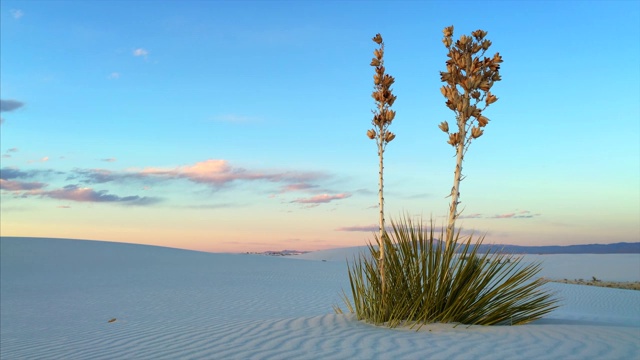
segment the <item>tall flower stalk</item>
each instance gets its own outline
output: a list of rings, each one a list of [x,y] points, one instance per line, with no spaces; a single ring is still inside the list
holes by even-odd
[[[456,165],[453,186],[451,190],[451,201],[446,232],[447,246],[453,242],[455,221],[460,216],[457,208],[460,202],[460,183],[463,178],[462,173],[462,164],[465,155],[472,141],[482,136],[489,119],[483,115],[483,111],[491,104],[499,99],[489,91],[494,83],[501,80],[499,70],[502,59],[498,52],[492,58],[484,57],[485,53],[491,45],[491,41],[485,39],[487,32],[482,30],[473,31],[471,36],[462,35],[458,41],[453,42],[453,26],[448,26],[443,31],[444,35],[443,42],[448,51],[446,65],[446,71],[440,72],[441,80],[445,85],[440,89],[446,100],[446,106],[455,113],[457,132],[450,132],[449,125],[446,121],[439,124],[439,128],[449,135],[448,143],[456,149]]]
[[[375,67],[374,82],[374,90],[372,94],[376,104],[376,108],[373,112],[374,116],[372,122],[374,128],[367,131],[367,136],[371,139],[376,141],[379,160],[379,233],[378,241],[379,249],[379,257],[378,261],[381,280],[382,293],[385,293],[385,270],[384,266],[385,260],[385,241],[384,194],[384,152],[387,144],[395,138],[395,135],[387,129],[395,117],[396,112],[390,109],[396,99],[392,92],[391,86],[395,80],[393,77],[385,73],[384,60],[384,43],[381,35],[377,33],[372,40],[379,45],[378,49],[374,50],[374,57],[369,65]]]

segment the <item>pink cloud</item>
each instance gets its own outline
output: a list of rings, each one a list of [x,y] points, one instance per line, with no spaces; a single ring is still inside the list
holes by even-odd
[[[135,205],[145,205],[157,202],[158,200],[154,198],[142,197],[136,195],[121,197],[116,195],[108,194],[106,190],[99,191],[89,188],[81,188],[74,185],[71,185],[63,187],[65,188],[49,191],[39,193],[44,196],[56,199],[67,200],[79,202],[110,202],[127,203]]]
[[[286,185],[282,187],[279,193],[294,192],[307,190],[318,187],[316,185],[312,185],[307,183],[296,183],[292,184]]]
[[[28,182],[16,181],[12,180],[0,179],[0,189],[4,190],[17,192],[20,191],[29,191],[44,188],[46,184],[38,182]]]
[[[482,218],[482,214],[478,213],[473,213],[475,214],[463,215],[458,216],[459,219],[467,219]]]
[[[234,169],[224,160],[207,160],[193,165],[181,166],[173,169],[153,168],[146,168],[141,171],[139,175],[166,178],[184,178],[199,183],[206,183],[220,185],[236,180],[245,180],[260,177],[255,174],[248,173],[242,169]]]
[[[496,215],[490,218],[499,219],[520,218],[531,218],[542,215],[538,213],[532,215],[531,211],[525,210],[522,211],[502,214],[500,214]]]
[[[47,162],[49,161],[49,157],[47,156],[44,157],[38,160],[31,160],[27,162],[29,163],[40,162],[42,163]]]
[[[507,218],[511,218],[515,217],[516,214],[514,213],[508,213],[504,214],[499,214],[492,217],[493,218],[500,219]]]
[[[171,179],[186,179],[193,182],[217,186],[221,186],[236,181],[258,181],[260,180],[272,182],[299,183],[322,178],[326,176],[320,173],[300,172],[267,172],[249,171],[245,169],[237,167],[233,167],[225,160],[210,159],[190,165],[182,166],[170,169],[162,168],[146,168],[136,173],[140,176],[145,177],[153,177]]]
[[[351,194],[345,193],[333,195],[325,194],[318,195],[308,198],[301,198],[291,201],[293,203],[311,204],[328,203],[334,200],[339,200],[347,198],[351,196]]]
[[[312,208],[317,207],[321,204],[318,203],[311,203],[302,207],[305,209],[308,209]]]

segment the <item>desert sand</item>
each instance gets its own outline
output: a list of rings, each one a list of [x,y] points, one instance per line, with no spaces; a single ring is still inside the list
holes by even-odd
[[[0,359],[440,359],[640,359],[640,291],[557,283],[545,284],[561,298],[561,307],[541,320],[522,326],[454,326],[450,324],[429,324],[418,331],[380,327],[357,321],[351,314],[340,315],[333,313],[332,304],[341,305],[340,292],[349,288],[345,259],[352,257],[356,250],[346,249],[309,253],[293,258],[240,254],[216,254],[150,246],[93,241],[2,237],[0,241]],[[561,255],[525,256],[532,261],[543,260],[542,276],[555,279],[597,279],[605,281],[640,281],[640,254],[618,255]]]

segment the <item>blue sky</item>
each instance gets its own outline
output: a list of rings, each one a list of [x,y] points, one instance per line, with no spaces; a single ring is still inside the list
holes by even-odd
[[[477,29],[486,30],[493,44],[488,53],[502,54],[501,80],[492,90],[500,99],[484,113],[491,119],[483,136],[473,143],[465,159],[461,189],[462,227],[487,235],[485,242],[525,245],[604,243],[640,240],[640,3],[636,1],[232,1],[1,1],[0,91],[2,102],[1,148],[1,236],[69,237],[153,244],[209,251],[307,250],[362,245],[371,240],[377,219],[377,157],[375,143],[366,137],[372,118],[372,36],[381,32],[386,44],[385,66],[394,78],[396,118],[389,129],[398,135],[385,152],[385,187],[387,219],[408,212],[444,224],[455,165],[454,151],[437,124],[454,118],[439,90],[447,52],[441,41],[444,26],[454,25],[454,39]]]

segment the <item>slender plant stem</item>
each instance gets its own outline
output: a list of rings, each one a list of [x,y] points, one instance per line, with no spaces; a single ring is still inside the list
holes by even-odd
[[[385,244],[384,240],[385,230],[384,207],[384,187],[383,176],[384,168],[383,164],[384,148],[384,139],[383,135],[386,136],[386,131],[380,131],[379,134],[378,146],[379,162],[379,263],[379,268],[381,280],[381,288],[382,294],[385,294],[386,287],[385,274],[385,269],[384,265],[385,261]]]
[[[454,180],[451,192],[451,203],[450,205],[448,223],[446,233],[447,246],[449,246],[453,241],[455,229],[454,230],[455,222],[458,217],[457,207],[459,203],[460,191],[459,192],[462,175],[462,165],[464,157],[465,147],[465,143],[461,140],[456,147],[457,156],[456,157],[456,167],[454,173]],[[466,135],[466,130],[464,125],[459,126],[460,136],[464,139]]]

